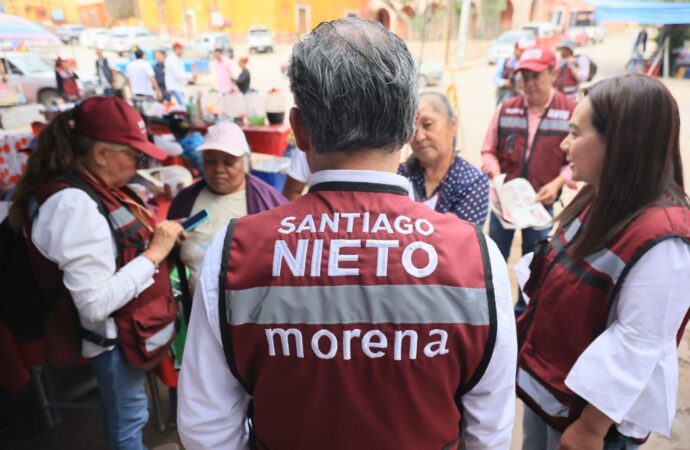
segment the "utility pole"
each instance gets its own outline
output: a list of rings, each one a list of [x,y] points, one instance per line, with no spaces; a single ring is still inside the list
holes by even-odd
[[[447,18],[448,16],[447,25],[446,35],[445,50],[445,56],[444,58],[445,66],[448,67],[450,62],[450,43],[452,32],[452,24],[454,13],[454,0],[447,0]]]
[[[469,21],[471,13],[471,0],[463,0],[462,5],[459,30],[458,35],[458,41],[457,56],[458,68],[461,68],[464,62],[467,39]]]

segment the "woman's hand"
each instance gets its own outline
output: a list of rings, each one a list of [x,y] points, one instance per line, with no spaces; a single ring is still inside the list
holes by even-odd
[[[603,413],[589,403],[584,409],[579,418],[568,427],[562,435],[559,445],[558,450],[601,450],[604,446],[604,439],[613,421]]]
[[[557,198],[559,193],[565,182],[565,181],[560,175],[558,177],[545,185],[537,192],[537,196],[536,200],[540,202],[545,205],[549,205],[554,203]]]
[[[142,254],[149,259],[156,265],[160,264],[167,256],[173,248],[180,236],[184,237],[184,231],[181,225],[176,221],[169,221],[165,220],[157,225],[153,235],[152,241],[148,249]]]

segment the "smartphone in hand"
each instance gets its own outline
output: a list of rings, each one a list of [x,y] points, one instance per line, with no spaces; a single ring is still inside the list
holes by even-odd
[[[210,213],[206,209],[202,209],[202,210],[193,215],[186,220],[181,224],[185,232],[190,232],[201,224],[208,220],[210,217]]]

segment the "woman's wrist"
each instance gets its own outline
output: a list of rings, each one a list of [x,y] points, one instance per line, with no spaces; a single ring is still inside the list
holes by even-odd
[[[157,270],[159,266],[163,259],[156,251],[149,248],[150,249],[148,249],[142,253],[142,255],[151,261],[155,268]]]

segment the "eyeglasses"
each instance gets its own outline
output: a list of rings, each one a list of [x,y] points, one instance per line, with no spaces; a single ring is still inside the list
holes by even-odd
[[[139,169],[144,168],[146,164],[147,160],[147,155],[144,153],[132,148],[127,148],[120,150],[112,150],[125,153],[133,159],[138,170]]]

